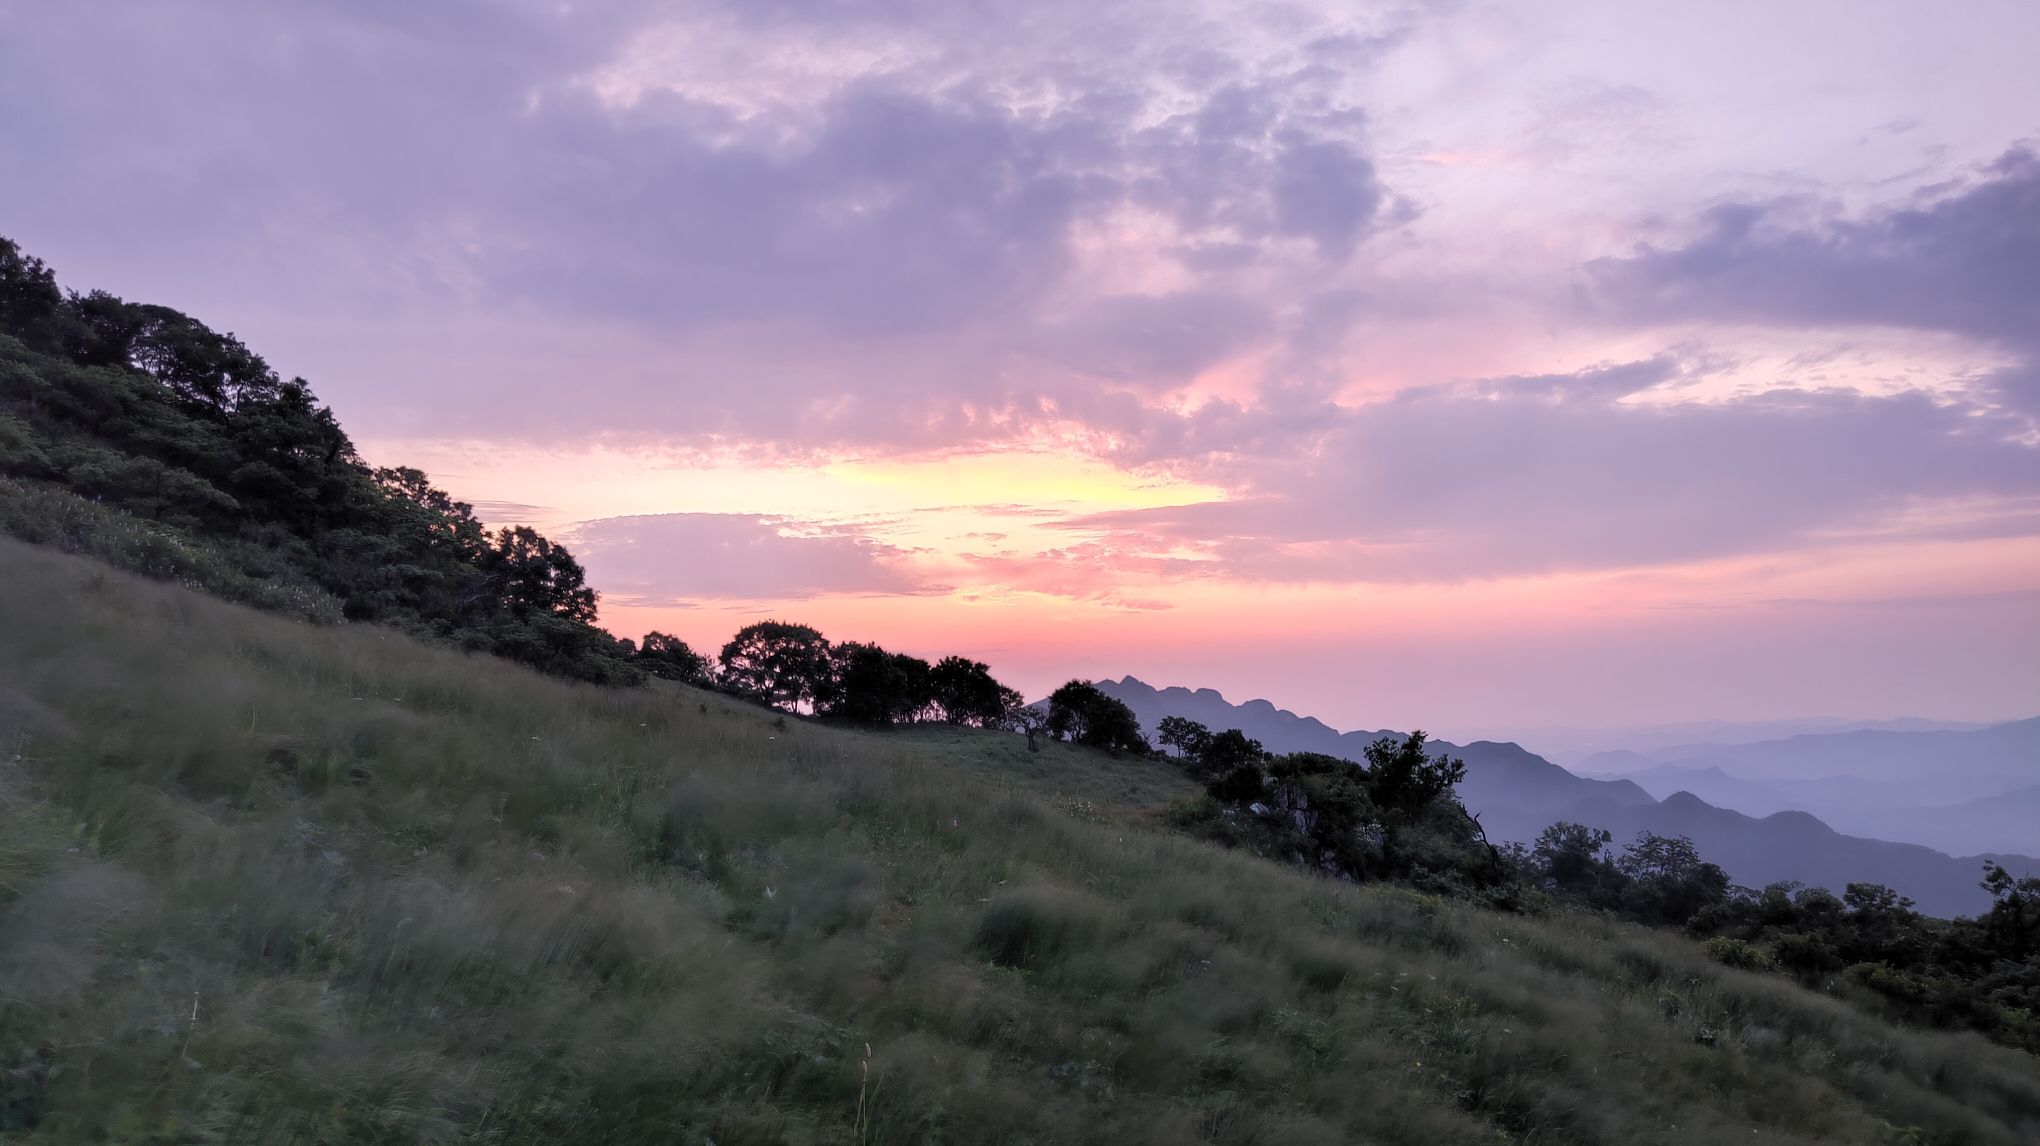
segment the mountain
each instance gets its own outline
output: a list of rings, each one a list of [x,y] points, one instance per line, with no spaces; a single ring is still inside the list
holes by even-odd
[[[1704,857],[1721,865],[1737,883],[1755,888],[1787,879],[1840,892],[1851,882],[1882,883],[1915,900],[1922,911],[1939,916],[1972,915],[1986,909],[1990,900],[1977,884],[1986,858],[2001,862],[2016,873],[2040,872],[2040,861],[2015,851],[2003,853],[1950,855],[1925,846],[1843,834],[1818,817],[1793,808],[1794,794],[1710,767],[1662,765],[1645,775],[1655,783],[1669,777],[1696,779],[1722,798],[1746,799],[1767,812],[1755,816],[1713,803],[1692,792],[1674,788],[1661,803],[1636,777],[1601,779],[1579,776],[1511,742],[1475,741],[1461,746],[1439,741],[1439,749],[1465,760],[1468,772],[1458,792],[1495,842],[1532,842],[1549,824],[1568,820],[1610,830],[1621,844],[1643,831],[1691,838]],[[1276,752],[1315,751],[1362,761],[1367,744],[1396,731],[1344,732],[1261,699],[1234,705],[1214,690],[1153,686],[1131,676],[1093,683],[1130,706],[1148,730],[1170,714],[1198,721],[1219,732],[1234,727]],[[1841,736],[2017,736],[1995,728],[1969,732],[1845,734]]]
[[[1314,717],[1301,716],[1261,698],[1234,705],[1213,689],[1157,688],[1129,675],[1121,679],[1094,682],[1100,690],[1128,704],[1145,729],[1153,730],[1164,716],[1173,715],[1201,722],[1215,731],[1237,729],[1275,753],[1316,752],[1357,761],[1364,760],[1367,747],[1382,737],[1401,739],[1402,733],[1388,730],[1339,732]],[[1469,809],[1483,815],[1493,809],[1508,808],[1535,814],[1561,809],[1584,800],[1606,800],[1618,806],[1652,801],[1647,791],[1626,780],[1597,780],[1580,777],[1510,742],[1482,741],[1460,745],[1434,740],[1439,749],[1465,760],[1468,774],[1459,791]]]
[[[2040,780],[2040,718],[1964,730],[1900,731],[1864,730],[1737,744],[1713,743],[1676,745],[1649,754],[1620,749],[1589,756],[1581,769],[1591,774],[1632,780],[1659,798],[1684,789],[1714,804],[1758,815],[1784,810],[1803,810],[1850,834],[1915,843],[1951,852],[1996,851],[2040,853],[2040,801],[2034,781]]]
[[[1604,771],[1596,774],[1603,778],[1630,780],[1661,801],[1681,791],[1696,795],[1716,806],[1733,808],[1751,815],[1762,816],[1789,810],[1811,810],[1804,800],[1783,788],[1740,778],[1715,767],[1693,767],[1671,764],[1654,764],[1632,771]]]
[[[1905,732],[1974,730],[1995,722],[1963,722],[1904,717],[1892,719],[1864,720],[1820,718],[1751,722],[1709,720],[1620,727],[1546,726],[1513,731],[1519,738],[1536,745],[1539,753],[1566,766],[1594,770],[1615,770],[1591,763],[1594,756],[1623,750],[1648,757],[1672,747],[1702,743],[1729,745],[1775,740],[1806,734],[1839,734],[1862,730]]]
[[[1902,732],[1870,730],[1825,734],[1804,734],[1782,739],[1738,744],[1706,743],[1673,746],[1648,754],[1655,760],[1691,768],[1715,767],[1742,777],[1766,780],[1842,777],[1907,786],[1927,795],[1942,794],[1941,804],[1988,796],[2040,779],[2040,716],[1971,730]]]
[[[1868,804],[1839,808],[1827,814],[1835,826],[1852,832],[1915,842],[1945,850],[1967,850],[2040,852],[2040,785],[2029,785],[2008,792],[1951,805]]]
[[[1565,810],[1562,818],[1611,831],[1618,843],[1642,832],[1690,838],[1703,856],[1721,865],[1736,883],[1755,888],[1781,881],[1794,881],[1839,892],[1852,882],[1883,884],[1914,900],[1922,912],[1943,917],[1974,916],[1988,909],[1991,900],[1978,884],[1985,862],[2001,863],[2017,875],[2040,873],[2040,859],[2018,854],[1949,855],[1922,845],[1845,835],[1806,811],[1781,811],[1759,817],[1712,805],[1691,792],[1677,792],[1660,802],[1643,805],[1584,803]]]
[[[1719,768],[1658,764],[1635,771],[1602,775],[1633,781],[1659,800],[1685,790],[1712,804],[1760,817],[1787,810],[1807,811],[1847,834],[1919,844],[1955,855],[1971,851],[2040,854],[2040,785],[2029,785],[1998,794],[1956,803],[1933,803],[1931,794],[1917,791],[1919,786],[1831,777],[1819,780],[1782,780],[1764,783],[1732,775]]]
[[[1158,689],[1130,675],[1118,680],[1094,681],[1099,690],[1128,704],[1145,729],[1153,731],[1162,717],[1172,715],[1199,722],[1216,731],[1236,728],[1275,752],[1316,752],[1358,760],[1362,758],[1366,747],[1380,737],[1398,737],[1402,734],[1385,730],[1340,732],[1314,717],[1302,716],[1260,698],[1233,705],[1219,692],[1206,688],[1193,690],[1178,686]]]

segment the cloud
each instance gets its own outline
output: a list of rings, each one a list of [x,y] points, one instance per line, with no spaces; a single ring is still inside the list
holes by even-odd
[[[11,188],[7,226],[30,246],[53,233],[123,271],[111,287],[217,317],[212,300],[260,298],[298,324],[374,323],[338,345],[416,342],[408,377],[312,378],[328,394],[351,386],[370,415],[424,421],[404,429],[555,437],[634,433],[811,444],[952,445],[1014,438],[1115,387],[1152,395],[1293,334],[1289,318],[1409,210],[1377,170],[1351,81],[1396,43],[1396,33],[1344,15],[1221,3],[1189,12],[1174,5],[728,3],[247,4],[244,0],[165,0],[142,9],[87,0],[72,5],[9,5],[10,35],[0,41],[0,104],[38,110],[0,143],[0,164],[41,174]],[[523,412],[557,398],[563,376],[573,377],[571,409],[538,421]]]
[[[1128,381],[1169,384],[1192,378],[1254,344],[1268,333],[1273,322],[1261,307],[1251,300],[1217,292],[1194,291],[1159,294],[1109,296],[1087,301],[1075,315],[1045,324],[1040,345],[1044,357],[1080,368],[1096,376]]]
[[[1852,391],[1778,390],[1723,400],[1626,400],[1641,389],[1679,376],[1677,364],[1660,359],[1558,376],[1504,379],[1411,391],[1387,401],[1328,412],[1316,433],[1286,454],[1228,461],[1237,496],[1227,502],[1087,515],[1063,521],[1060,527],[1091,538],[1114,567],[1133,573],[1163,554],[1182,558],[1173,571],[1263,582],[1437,582],[1669,564],[1897,537],[2033,535],[2040,496],[2040,455],[2015,417],[1915,392],[1880,397]]]
[[[913,553],[875,540],[849,528],[754,515],[707,513],[677,513],[606,518],[578,523],[561,532],[611,605],[670,607],[708,600],[795,600],[835,594],[914,594],[945,591],[912,569]]]
[[[544,519],[553,512],[551,507],[507,500],[483,500],[473,503],[472,508],[478,518],[485,523],[527,522]]]
[[[408,368],[358,372],[347,417],[416,418],[411,434],[562,440],[607,437],[805,456],[1049,444],[1224,487],[1236,504],[1082,519],[1088,538],[1043,558],[1163,576],[1417,580],[1642,563],[1809,543],[1946,501],[2030,496],[2034,452],[1999,413],[1947,398],[1794,391],[1699,402],[1674,392],[1703,368],[1672,353],[1581,370],[1563,354],[1447,378],[1479,307],[1508,292],[1527,326],[1581,317],[1508,268],[1410,269],[1443,247],[1395,245],[1413,212],[1408,163],[1378,153],[1377,128],[1409,109],[1363,107],[1364,82],[1432,12],[1358,18],[1337,5],[781,1],[260,5],[238,0],[11,5],[0,49],[0,105],[37,108],[0,142],[0,162],[40,176],[8,184],[8,226],[99,245],[152,296],[210,317],[207,298],[254,298],[334,327],[333,344],[381,346]],[[1716,205],[1685,238],[1591,263],[1580,277],[1592,313],[1628,337],[1662,324],[1869,325],[1949,332],[2007,349],[2020,363],[1987,380],[1997,402],[2040,410],[2040,157],[2016,148],[1964,179],[1855,215],[1800,197]],[[775,518],[680,515],[584,523],[581,546],[618,592],[914,592],[924,587],[910,554]],[[1665,144],[1672,108],[1635,84],[1578,80],[1548,89],[1531,142],[1554,153]],[[1415,365],[1367,359],[1362,338],[1421,321],[1442,345]],[[669,562],[718,550],[757,553],[776,581],[742,585]]]
[[[1644,246],[1626,257],[1598,260],[1585,269],[1596,306],[1631,320],[1718,320],[1784,327],[1887,326],[1962,334],[2012,350],[2026,360],[1991,379],[1999,401],[2040,416],[2040,154],[2025,145],[2011,148],[1966,180],[1921,188],[1906,202],[1847,217],[1823,203],[1797,198],[1728,202],[1705,212],[1695,237],[1671,247]]]

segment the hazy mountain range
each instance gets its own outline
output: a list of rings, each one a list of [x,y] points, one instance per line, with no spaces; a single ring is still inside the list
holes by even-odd
[[[1700,745],[1738,745],[1810,735],[1874,731],[1908,732],[1967,731],[1988,727],[1995,722],[1942,721],[1916,717],[1874,720],[1818,717],[1775,721],[1690,721],[1620,727],[1548,726],[1507,730],[1506,735],[1532,745],[1539,754],[1572,769],[1598,754],[1626,750],[1649,757],[1670,749]]]
[[[1901,731],[1858,730],[1845,733],[1800,735],[1774,741],[1675,745],[1649,752],[1621,750],[1593,754],[1580,764],[1582,773],[1629,778],[1659,798],[1685,790],[1711,802],[1759,815],[1786,810],[1807,811],[1846,832],[1923,844],[1945,850],[2040,852],[2040,718],[1964,730]]]
[[[1939,915],[1976,914],[1990,902],[1977,883],[1986,858],[2023,873],[2040,871],[2040,860],[1978,844],[1959,856],[1918,844],[1844,834],[1817,816],[1778,802],[1772,789],[1703,763],[1692,770],[1718,778],[1713,795],[1684,790],[1657,792],[1686,765],[1664,766],[1639,753],[1631,754],[1645,769],[1637,776],[1578,776],[1512,742],[1478,740],[1463,744],[1437,743],[1468,765],[1460,796],[1495,841],[1531,842],[1549,824],[1563,820],[1608,829],[1622,842],[1643,831],[1690,837],[1705,857],[1723,866],[1737,883],[1755,887],[1786,879],[1841,891],[1849,881],[1883,883],[1914,899],[1924,911]],[[1344,732],[1259,699],[1235,705],[1211,689],[1157,688],[1130,676],[1096,682],[1100,689],[1128,704],[1149,731],[1170,714],[1195,720],[1217,731],[1235,727],[1275,752],[1314,751],[1360,760],[1368,743],[1400,733],[1388,730]],[[1864,762],[1867,775],[1899,777],[1924,746],[1986,748],[1983,754],[1944,769],[1977,780],[2015,774],[2018,747],[2040,730],[2040,720],[1975,730],[1885,731],[1818,734],[1781,742],[1705,746],[1710,751],[1739,752],[1749,761],[1778,761],[1790,755],[1773,745],[1805,739],[1819,743],[1781,772],[1811,777],[1842,767],[1859,736],[1872,737]],[[1875,737],[1970,737],[1987,733],[1981,740],[1912,741],[1912,757]],[[2040,803],[2040,786],[2025,794],[2028,808]],[[1756,814],[1734,804],[1732,798],[1749,801]]]

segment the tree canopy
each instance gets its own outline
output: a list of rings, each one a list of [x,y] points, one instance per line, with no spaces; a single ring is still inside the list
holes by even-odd
[[[126,301],[105,292],[64,292],[47,266],[0,238],[0,498],[0,516],[17,533],[157,574],[204,566],[210,587],[234,586],[239,599],[299,608],[303,615],[325,617],[323,600],[342,618],[377,623],[518,659],[552,673],[616,684],[638,678],[613,639],[596,627],[598,598],[568,550],[524,524],[486,532],[469,507],[436,488],[415,468],[370,468],[305,380],[283,378],[238,339],[168,307]],[[64,526],[66,517],[100,520],[97,532]],[[199,556],[163,563],[151,556],[167,549]],[[116,529],[108,514],[131,516],[135,529]]]
[[[1131,752],[1145,754],[1150,750],[1134,713],[1124,702],[1109,696],[1089,681],[1071,680],[1054,691],[1048,699],[1047,730],[1054,737],[1114,752]]]
[[[633,662],[652,674],[661,678],[693,684],[704,683],[709,677],[710,663],[705,656],[693,650],[684,640],[658,631],[651,631],[646,634],[632,656]]]
[[[1023,702],[1022,695],[993,678],[986,664],[953,654],[943,658],[933,665],[930,676],[934,702],[947,723],[983,728],[1004,727],[1010,723]]]
[[[1205,835],[1346,879],[1397,878],[1440,891],[1485,891],[1508,886],[1514,879],[1452,790],[1464,774],[1464,763],[1445,755],[1431,756],[1424,733],[1378,740],[1367,749],[1368,764],[1312,752],[1275,755],[1237,729],[1214,733],[1194,721],[1170,722],[1165,733],[1182,754],[1182,765],[1205,782],[1205,800],[1181,809],[1180,821]]]
[[[832,694],[835,663],[828,640],[812,626],[768,619],[743,627],[723,647],[718,658],[722,682],[732,690],[793,711],[814,710],[818,701],[825,704]]]

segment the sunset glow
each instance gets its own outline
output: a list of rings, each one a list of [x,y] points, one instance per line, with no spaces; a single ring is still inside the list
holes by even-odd
[[[1033,697],[1069,677],[1121,675],[1263,696],[1349,727],[1499,728],[1570,722],[1914,713],[1978,720],[2024,714],[2040,678],[2040,74],[2029,66],[2040,9],[2013,2],[1858,21],[1855,4],[1726,4],[1640,17],[1635,5],[1351,4],[1037,5],[421,5],[415,10],[176,1],[109,28],[75,5],[9,5],[0,94],[37,100],[4,149],[53,177],[0,192],[10,234],[83,282],[199,312],[318,388],[373,463],[421,467],[490,522],[540,525],[584,561],[612,633],[672,632],[709,651],[745,622],[772,615],[919,654],[977,656]],[[105,141],[88,162],[36,159],[81,137]],[[130,40],[126,51],[56,49],[98,36]]]

